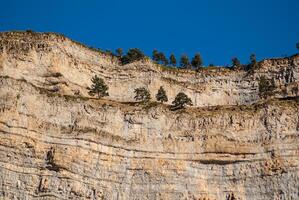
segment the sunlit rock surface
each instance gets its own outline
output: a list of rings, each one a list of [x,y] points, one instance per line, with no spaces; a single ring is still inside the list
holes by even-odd
[[[230,70],[221,68],[206,69],[199,72],[184,70],[166,69],[147,60],[137,62],[122,66],[116,58],[97,52],[57,34],[49,34],[9,32],[0,34],[0,199],[143,199],[234,200],[285,200],[299,200],[299,106],[298,101],[299,55],[288,58],[263,60],[260,69],[251,72]],[[165,88],[171,103],[177,93],[183,91],[191,97],[194,106],[185,110],[169,111],[169,105],[163,105],[152,102],[148,105],[134,104],[134,89],[138,87],[147,87],[150,91],[153,99],[160,86]],[[104,78],[109,87],[110,96],[100,100],[89,97],[87,88],[91,83],[90,78],[96,74]],[[267,100],[260,100],[258,93],[259,79],[261,75],[274,80],[276,88],[274,96]]]

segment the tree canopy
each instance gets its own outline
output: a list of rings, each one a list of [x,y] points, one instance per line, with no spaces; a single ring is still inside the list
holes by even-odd
[[[250,69],[254,69],[258,68],[258,63],[256,59],[256,55],[255,54],[251,54],[250,57],[250,64],[249,65]]]
[[[135,97],[133,98],[137,101],[144,102],[148,102],[150,99],[150,93],[146,88],[142,87],[138,88],[137,87],[134,91],[135,93]]]
[[[171,54],[169,59],[170,63],[170,65],[175,66],[176,66],[177,62],[174,54]]]
[[[237,57],[233,57],[235,58],[232,58],[232,67],[235,69],[241,69],[241,64],[238,58]]]
[[[145,56],[143,52],[140,49],[136,48],[132,48],[128,50],[127,54],[122,57],[121,60],[123,64],[126,64],[136,61],[143,59]]]
[[[192,106],[193,105],[191,100],[185,93],[181,92],[180,93],[179,92],[172,103],[172,108],[173,110],[185,108],[186,105]]]
[[[197,70],[201,67],[203,63],[202,60],[201,55],[198,53],[196,53],[194,57],[192,59],[191,63],[194,69],[195,68]]]
[[[157,101],[161,102],[161,103],[169,101],[168,100],[168,96],[167,98],[166,92],[162,86],[159,88],[157,95],[156,93],[156,97]]]
[[[152,59],[156,62],[160,64],[167,65],[169,64],[168,60],[164,54],[163,52],[159,52],[155,49],[154,48],[152,55]]]
[[[105,96],[109,96],[108,90],[108,86],[107,86],[102,78],[100,78],[96,75],[91,79],[92,83],[91,87],[89,89],[89,94],[92,96],[97,95],[99,99],[100,98]]]
[[[189,68],[190,66],[190,64],[188,56],[184,54],[184,55],[181,56],[180,62],[180,66],[183,68]]]
[[[152,53],[152,57],[153,61],[154,61],[158,62],[159,58],[159,54],[158,56],[159,53],[155,48]]]

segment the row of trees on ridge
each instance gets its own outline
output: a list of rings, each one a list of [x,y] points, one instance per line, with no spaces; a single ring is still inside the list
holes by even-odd
[[[178,67],[184,69],[192,69],[197,70],[203,67],[203,61],[201,55],[198,53],[195,54],[190,61],[189,57],[185,54],[181,55],[179,62],[173,53],[167,58],[163,52],[159,52],[159,51],[155,49],[152,53],[152,60],[157,63],[166,66],[174,67]],[[124,52],[122,48],[117,48],[114,54],[112,51],[106,51],[106,53],[110,54],[117,57],[123,65],[137,61],[142,59],[146,57],[145,55],[140,49],[136,48],[132,48],[128,50],[126,54],[124,54]],[[233,57],[231,61],[232,61],[231,65],[229,66],[225,66],[227,67],[234,70],[242,70],[240,69],[246,70],[255,69],[259,67],[255,54],[251,54],[250,57],[250,63],[248,64],[242,64],[238,58],[237,57]],[[296,47],[299,48],[299,42]],[[214,66],[213,64],[209,64],[209,66]]]
[[[140,60],[146,57],[144,53],[139,49],[137,48],[133,48],[129,49],[127,53],[125,55],[122,48],[117,48],[114,55],[112,51],[106,51],[106,52],[119,58],[122,64],[127,64],[136,61]],[[190,62],[188,56],[184,54],[181,56],[179,64],[181,68],[192,69],[198,69],[202,66],[203,62],[200,54],[198,53],[197,52]],[[166,66],[171,66],[176,67],[178,63],[176,58],[174,54],[170,55],[169,59],[167,58],[163,52],[160,52],[156,50],[153,50],[152,55],[152,60],[159,64]]]
[[[203,64],[203,62],[200,54],[198,53],[196,53],[192,59],[190,63],[189,58],[187,55],[183,54],[180,59],[180,63],[179,64],[181,68],[190,69],[199,69]],[[169,65],[175,67],[177,66],[177,61],[175,55],[173,54],[170,55],[169,59],[165,56],[163,52],[159,52],[156,50],[154,50],[152,54],[152,59],[156,62],[163,65],[167,66]]]

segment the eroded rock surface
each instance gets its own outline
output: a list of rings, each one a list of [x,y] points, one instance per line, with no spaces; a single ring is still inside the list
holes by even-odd
[[[186,71],[166,70],[148,61],[139,62],[121,66],[116,59],[89,49],[66,38],[55,34],[15,33],[0,33],[0,199],[161,199],[216,200],[274,200],[295,200],[299,198],[299,174],[298,170],[299,130],[298,77],[298,56],[282,59],[273,59],[262,61],[260,69],[251,73],[221,69],[208,70],[197,73]],[[153,97],[162,84],[166,90],[171,101],[178,92],[183,91],[192,97],[195,106],[186,110],[170,111],[168,105],[151,103],[147,106],[132,103],[134,87],[145,86],[149,88]],[[90,78],[96,74],[102,75],[109,86],[110,96],[101,100],[88,97],[86,86],[90,86]],[[275,79],[276,91],[274,98],[264,101],[258,97],[258,80],[261,75]]]

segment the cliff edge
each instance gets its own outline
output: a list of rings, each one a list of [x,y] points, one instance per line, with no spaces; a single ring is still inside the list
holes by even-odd
[[[50,33],[0,32],[0,199],[149,199],[228,200],[286,200],[299,198],[299,158],[299,107],[298,100],[299,54],[288,58],[268,59],[260,62],[260,68],[251,72],[218,68],[197,72],[185,70],[166,69],[147,59],[121,66],[117,59],[84,46],[58,34]],[[164,87],[171,102],[177,93],[183,91],[191,97],[194,106],[183,110],[171,111],[168,104],[159,104],[152,102],[146,106],[132,102],[135,87],[147,87],[154,96],[161,85]],[[101,76],[109,86],[109,96],[102,99],[89,98],[87,87],[91,85],[90,78],[96,74]],[[274,80],[275,92],[271,98],[264,100],[259,97],[259,82],[261,75]]]

